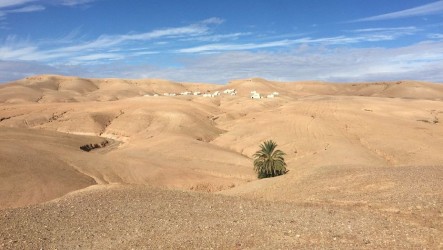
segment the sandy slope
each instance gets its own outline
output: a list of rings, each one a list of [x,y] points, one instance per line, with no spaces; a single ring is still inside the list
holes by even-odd
[[[104,219],[104,223],[128,224],[140,229],[137,234],[117,226],[116,234],[102,236],[82,234],[69,238],[60,238],[69,233],[71,223],[80,223],[79,227],[95,225],[87,220],[69,219],[69,214],[60,212],[55,218],[47,218],[49,224],[61,221],[44,241],[35,235],[17,238],[0,230],[0,240],[10,249],[25,239],[32,246],[71,246],[81,241],[90,243],[86,247],[123,246],[127,243],[149,245],[145,238],[155,232],[164,232],[151,237],[158,244],[163,241],[163,247],[216,247],[220,248],[314,246],[371,248],[378,247],[443,247],[443,180],[443,85],[408,81],[383,83],[333,84],[314,82],[281,83],[258,79],[235,80],[225,86],[176,83],[159,80],[83,79],[73,77],[37,76],[0,87],[0,151],[1,204],[7,208],[43,202],[93,184],[143,184],[147,187],[117,189],[115,196],[105,188],[89,189],[57,202],[5,211],[0,219],[12,231],[27,228],[30,218],[59,210],[58,206],[69,206],[81,217],[89,209],[94,210],[106,201],[105,212],[89,215],[97,218],[108,213],[111,219]],[[256,181],[250,158],[262,140],[274,139],[286,154],[289,174],[276,178]],[[210,226],[221,217],[220,228],[191,235],[166,230],[161,223],[131,222],[142,212],[159,219],[154,208],[148,209],[142,206],[152,206],[171,213],[171,223],[177,222],[178,228],[197,231],[196,224]],[[161,97],[142,97],[147,93],[220,90],[235,87],[240,95],[209,98],[193,96]],[[228,219],[211,209],[199,208],[202,215],[188,215],[196,203],[211,204],[215,202],[218,211],[226,210],[244,226],[231,225]],[[145,194],[153,200],[134,204],[125,218],[112,219],[112,203],[119,209]],[[216,197],[172,191],[152,191],[153,186],[162,188],[220,192]],[[280,92],[280,98],[252,100],[247,97],[252,89],[263,93]],[[86,152],[80,149],[81,145],[99,143],[105,140],[110,142],[106,147]],[[257,211],[244,215],[233,208],[244,202],[252,205]],[[177,200],[181,200],[182,211],[167,210]],[[268,209],[280,211],[285,214],[279,222]],[[222,240],[222,231],[229,228],[237,232]],[[262,238],[272,231],[281,242]],[[301,231],[309,237],[297,239],[296,233],[285,233]],[[267,229],[258,229],[270,221],[278,221]],[[290,216],[301,220],[289,227]],[[30,227],[37,231],[43,230],[43,223]],[[109,230],[92,226],[97,234]],[[361,228],[356,231],[346,231],[347,226]],[[260,220],[254,220],[256,212],[263,214]],[[247,238],[249,243],[241,242],[237,245],[239,238]],[[327,216],[332,211],[340,216]],[[335,227],[342,233],[334,234]]]
[[[82,173],[72,167],[71,162],[82,159],[87,159],[87,155],[80,153],[78,149],[81,146],[88,143],[100,142],[102,138],[89,138],[48,131],[37,131],[25,129],[0,128],[0,198],[1,196],[0,208],[20,206],[50,200],[61,196],[69,192],[84,188],[88,186],[96,184],[93,178]]]

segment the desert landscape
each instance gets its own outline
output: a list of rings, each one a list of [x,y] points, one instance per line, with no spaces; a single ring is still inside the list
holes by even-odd
[[[149,248],[196,249],[442,249],[443,242],[443,84],[411,81],[356,83],[330,83],[314,81],[279,82],[257,78],[233,80],[225,85],[175,82],[156,79],[91,79],[54,75],[37,75],[0,86],[0,249],[144,249]],[[262,142],[270,139],[277,141],[279,149],[286,152],[287,174],[273,178],[258,179],[253,167],[253,156]],[[265,95],[279,93],[271,98],[251,99],[251,91]],[[222,93],[228,89],[235,89],[235,95]],[[203,97],[204,93],[221,93],[217,95]]]

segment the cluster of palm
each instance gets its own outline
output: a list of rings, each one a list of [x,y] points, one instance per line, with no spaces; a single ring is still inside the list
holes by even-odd
[[[284,158],[285,153],[280,150],[275,150],[277,145],[273,140],[269,140],[264,142],[260,146],[261,149],[253,155],[254,159],[254,170],[258,173],[258,178],[265,178],[277,176],[285,174],[287,172],[286,168],[286,164]]]

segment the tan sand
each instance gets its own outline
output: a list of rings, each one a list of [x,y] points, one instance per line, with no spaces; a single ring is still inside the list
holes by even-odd
[[[65,248],[83,242],[90,248],[160,245],[164,247],[241,248],[305,247],[338,248],[443,248],[443,85],[411,81],[370,83],[274,82],[259,78],[232,81],[227,86],[173,82],[161,80],[84,79],[73,77],[37,76],[0,86],[0,208],[11,208],[37,204],[26,208],[0,211],[0,223],[8,226],[8,231],[0,230],[0,248],[33,247]],[[252,156],[261,142],[272,138],[286,154],[289,173],[277,178],[257,180],[252,168]],[[33,216],[42,216],[68,204],[80,217],[71,221],[68,213],[61,213],[57,220],[69,225],[53,227],[44,241],[30,231],[24,236],[14,236],[9,232],[22,232]],[[111,219],[103,219],[104,225],[112,225],[112,206],[121,209],[137,200],[127,217],[116,219],[117,234],[97,238],[87,233],[108,231],[110,226],[96,227],[94,222],[81,219],[87,208],[95,209],[102,206]],[[213,92],[235,87],[239,95],[208,98],[197,96],[143,96],[188,91]],[[212,228],[197,234],[164,229],[155,211],[142,206],[168,211],[162,220],[170,220],[185,230],[196,230],[199,226]],[[252,89],[266,95],[276,91],[281,95],[272,99],[251,100],[248,95]],[[69,232],[71,223],[90,229],[78,233],[77,238],[62,238]],[[85,152],[79,148],[87,144],[99,144],[105,141],[105,147]],[[139,213],[147,213],[155,223],[139,221],[133,225]],[[90,186],[85,190],[48,203],[43,203],[71,192]],[[284,213],[280,220],[269,213],[270,208]],[[224,210],[239,222],[239,227],[220,212]],[[208,204],[198,209],[199,213],[186,217],[195,210],[196,203]],[[233,208],[248,203],[248,212]],[[179,203],[183,210],[169,210],[170,206]],[[42,225],[32,225],[33,231],[40,232]],[[132,230],[119,228],[126,223],[133,226]],[[207,195],[187,191],[219,192]],[[48,224],[55,225],[55,219],[47,217]],[[185,217],[193,224],[187,227]],[[275,221],[268,229],[262,227],[268,224]],[[298,221],[290,227],[291,220]]]

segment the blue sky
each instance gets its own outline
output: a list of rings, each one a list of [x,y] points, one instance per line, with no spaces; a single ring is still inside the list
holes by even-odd
[[[232,79],[258,77],[284,81],[315,80],[347,82],[362,81],[398,80],[408,79],[443,82],[443,1],[409,0],[333,0],[117,0],[0,0],[0,82],[6,82],[37,74],[60,74],[87,77],[161,78],[179,81],[225,83]]]

